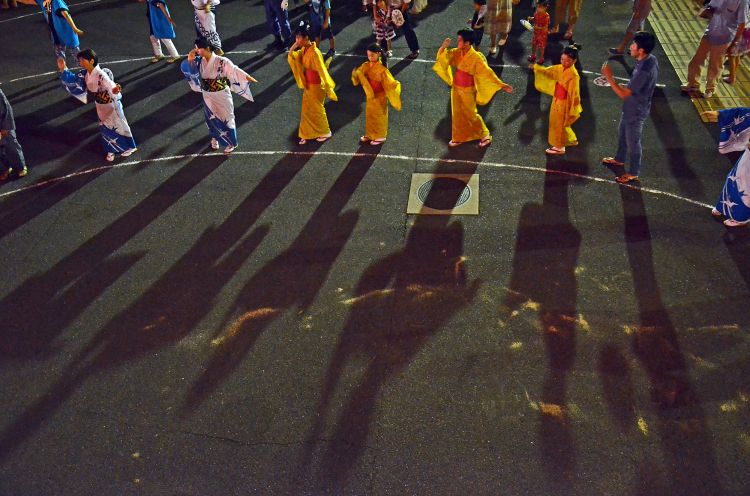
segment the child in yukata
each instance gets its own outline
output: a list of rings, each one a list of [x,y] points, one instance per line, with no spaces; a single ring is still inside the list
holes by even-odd
[[[396,35],[395,30],[391,16],[392,10],[385,0],[378,0],[376,5],[373,6],[373,24],[376,40],[381,47],[385,44],[386,48],[386,57],[392,57],[391,41]]]
[[[149,20],[150,34],[150,40],[154,55],[150,63],[156,63],[164,58],[161,46],[162,42],[167,50],[170,56],[167,60],[168,63],[173,63],[179,60],[179,54],[176,49],[172,40],[176,37],[174,28],[175,24],[171,17],[167,6],[164,0],[137,0],[141,3],[147,3],[147,16]]]
[[[374,146],[381,145],[386,139],[388,131],[388,106],[389,102],[396,110],[401,111],[401,84],[396,80],[388,69],[381,61],[382,48],[377,44],[371,44],[367,49],[367,58],[369,59],[352,72],[352,83],[356,86],[361,85],[366,97],[365,122],[365,133],[360,139],[360,143],[368,143]]]
[[[575,66],[578,56],[578,45],[572,44],[564,48],[561,57],[561,63],[546,68],[538,64],[533,66],[535,77],[535,86],[537,90],[553,97],[549,116],[548,139],[550,147],[545,150],[548,155],[561,155],[566,153],[566,146],[573,146],[578,145],[577,138],[571,127],[578,119],[582,112],[580,93],[580,76]]]
[[[528,59],[529,62],[535,62],[541,65],[544,60],[544,55],[549,31],[550,17],[547,11],[548,7],[548,0],[538,0],[536,4],[536,10],[534,16],[527,18],[533,27],[532,52]],[[537,51],[539,55],[537,56]]]

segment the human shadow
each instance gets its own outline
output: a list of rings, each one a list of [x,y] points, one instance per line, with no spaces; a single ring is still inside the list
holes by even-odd
[[[535,89],[535,77],[533,71],[529,70],[527,74],[525,93],[514,107],[514,111],[503,121],[503,125],[507,126],[523,116],[524,120],[519,127],[518,136],[519,140],[522,144],[527,145],[531,143],[537,135],[540,121],[544,118],[544,113],[541,108],[541,93]]]
[[[221,164],[222,159],[201,161],[200,165],[189,162],[135,206],[44,273],[31,277],[0,300],[0,318],[3,323],[0,339],[0,360],[41,360],[56,352],[62,345],[58,341],[58,337],[67,327],[74,320],[120,276],[144,254],[116,255],[117,251]]]
[[[705,495],[723,493],[722,485],[712,443],[712,437],[699,399],[690,381],[688,367],[680,345],[676,330],[664,305],[656,277],[650,228],[640,188],[624,186],[620,190],[624,213],[624,228],[627,254],[632,276],[640,323],[633,337],[632,348],[648,375],[658,432],[666,458],[664,465],[669,472],[659,485],[638,488],[640,494]],[[659,480],[655,473],[642,473],[641,481]],[[655,470],[654,465],[644,466],[643,470]]]
[[[601,348],[599,352],[598,371],[602,385],[602,395],[610,413],[615,420],[621,434],[626,434],[633,430],[636,423],[636,396],[632,378],[632,372],[631,367],[623,351],[617,345],[609,343]]]
[[[387,384],[405,370],[427,343],[461,310],[472,304],[481,283],[478,279],[468,281],[463,251],[463,225],[448,215],[418,215],[409,231],[404,247],[373,262],[361,276],[351,298],[342,303],[352,308],[334,350],[324,378],[315,421],[307,438],[300,465],[300,478],[307,479],[306,474],[317,468],[315,483],[334,492],[340,491],[365,450],[378,398]],[[334,414],[333,401],[338,389],[343,388],[345,371],[365,360],[358,382],[348,394],[334,424],[333,432],[322,446],[322,450],[317,450],[330,416]],[[446,161],[456,155],[446,155],[438,164],[435,173],[457,172],[472,174],[483,151],[476,149],[476,155],[461,154],[468,163],[457,165]],[[458,204],[461,189],[445,190],[433,185],[423,202],[428,206],[433,198],[444,204]],[[319,461],[314,468],[314,459]]]
[[[290,246],[259,270],[243,287],[224,318],[213,341],[214,351],[204,370],[189,390],[182,411],[187,414],[204,402],[216,388],[226,381],[251,351],[257,340],[283,312],[293,309],[301,314],[309,309],[353,231],[358,219],[357,211],[344,211],[348,202],[376,159],[377,153],[353,156]],[[280,184],[288,183],[312,156],[290,154],[280,161],[272,177]],[[262,194],[269,189],[258,189]]]
[[[572,178],[566,174],[567,167],[549,161],[545,175],[542,203],[528,202],[521,208],[513,260],[513,268],[508,293],[503,302],[503,310],[511,316],[524,307],[536,309],[543,339],[546,347],[549,366],[543,383],[541,400],[538,404],[540,414],[539,425],[540,454],[548,479],[564,494],[570,494],[576,477],[577,451],[569,419],[567,404],[567,382],[576,358],[577,294],[577,282],[575,272],[581,244],[581,235],[570,219],[569,191]]]

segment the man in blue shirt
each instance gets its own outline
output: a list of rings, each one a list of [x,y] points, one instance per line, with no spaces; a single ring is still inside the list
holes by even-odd
[[[616,95],[623,100],[623,105],[619,129],[618,147],[615,156],[602,159],[603,164],[624,167],[625,162],[629,155],[630,170],[617,178],[617,182],[623,184],[638,180],[641,163],[642,151],[641,139],[643,124],[650,111],[651,102],[658,76],[658,61],[651,53],[656,43],[654,35],[645,31],[640,31],[634,34],[633,41],[629,47],[630,55],[636,59],[636,64],[630,80],[626,86],[621,86],[615,81],[612,70],[606,63],[602,68],[602,72]]]
[[[700,88],[698,79],[703,65],[708,57],[708,71],[704,96],[708,99],[714,95],[717,80],[723,68],[724,58],[729,48],[738,43],[742,36],[747,18],[748,0],[711,0],[707,7],[713,12],[707,28],[688,67],[687,85],[681,87],[682,91],[691,94],[700,95]]]

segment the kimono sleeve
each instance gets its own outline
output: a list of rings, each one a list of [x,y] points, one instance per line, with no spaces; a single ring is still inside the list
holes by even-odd
[[[313,69],[318,72],[321,82],[321,86],[330,100],[335,101],[339,100],[334,90],[335,86],[335,83],[329,73],[326,65],[323,60],[321,52],[315,46],[313,56]]]
[[[304,68],[302,64],[302,57],[303,55],[302,50],[291,51],[290,49],[287,59],[293,74],[296,84],[299,89],[306,89],[306,81],[304,75]]]
[[[385,70],[382,84],[387,98],[392,107],[398,111],[400,111],[402,107],[401,94],[401,83],[394,78],[390,71],[386,68]]]
[[[495,73],[489,66],[481,53],[476,52],[477,60],[474,66],[474,78],[475,86],[477,91],[476,100],[477,105],[487,105],[497,91],[507,86]]]
[[[726,154],[735,151],[742,151],[746,149],[750,138],[750,108],[744,107],[718,110],[718,123],[720,127],[719,143],[718,147],[720,154]]]
[[[198,62],[199,58],[197,56],[192,63],[187,59],[183,60],[180,66],[180,68],[192,91],[201,92],[201,80],[199,72]]]
[[[75,73],[67,69],[62,71],[59,76],[64,90],[68,93],[76,98],[84,104],[88,102],[88,94],[85,81],[85,69],[81,69]]]
[[[250,101],[254,101],[250,88],[250,83],[248,80],[249,75],[243,70],[229,59],[224,57],[222,70],[224,76],[228,78],[230,82],[230,87],[231,91],[244,98]]]
[[[367,76],[365,69],[367,62],[354,70],[352,74],[352,82],[354,86],[361,85],[365,94],[367,99],[374,97],[374,92]]]
[[[580,92],[580,77],[576,71],[566,82],[566,87],[567,97],[569,104],[567,113],[564,122],[565,126],[571,126],[574,122],[578,120],[583,110],[581,105]],[[575,70],[575,67],[570,69]]]
[[[438,52],[435,63],[432,68],[435,73],[451,88],[453,85],[453,72],[451,67],[456,49],[447,48]]]
[[[554,65],[549,67],[545,67],[537,64],[532,65],[535,77],[534,83],[536,90],[550,96],[554,96],[555,85],[559,77],[559,73],[560,65]]]

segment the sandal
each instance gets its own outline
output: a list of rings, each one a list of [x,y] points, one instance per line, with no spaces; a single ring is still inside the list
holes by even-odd
[[[370,139],[370,138],[366,136],[361,136],[359,140],[360,143],[365,143],[371,140]]]
[[[307,142],[307,140],[303,138],[299,140],[298,144],[301,145],[305,145]]]
[[[381,138],[374,140],[370,141],[369,145],[375,146],[382,145],[385,141],[387,139],[383,138]]]
[[[712,208],[711,212],[712,216],[717,217],[721,217],[723,216],[722,213],[715,208]]]
[[[552,147],[551,147],[547,149],[546,148],[545,153],[549,155],[562,155],[566,152],[564,148]]]
[[[480,148],[484,148],[490,145],[492,141],[492,137],[490,136],[486,136],[488,137],[483,138],[480,140],[478,145]]]
[[[727,219],[723,222],[725,226],[730,227],[739,227],[746,226],[750,221],[736,221],[732,219]]]
[[[639,177],[625,173],[615,179],[617,183],[622,184],[627,184],[631,182],[638,181],[639,181]]]
[[[460,145],[463,143],[452,141],[454,140],[450,140],[448,143],[448,146],[451,147],[455,147]]]
[[[315,139],[319,142],[324,142],[328,140],[332,135],[331,133],[326,134],[328,135],[321,136]]]
[[[607,165],[612,165],[619,166],[621,167],[625,165],[623,162],[618,161],[613,157],[606,157],[601,160],[602,164]]]

